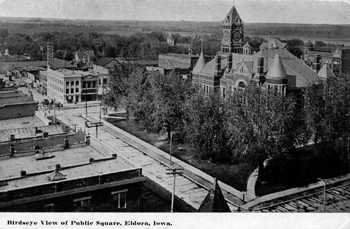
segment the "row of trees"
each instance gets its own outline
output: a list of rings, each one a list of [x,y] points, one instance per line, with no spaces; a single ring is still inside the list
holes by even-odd
[[[20,33],[10,33],[5,29],[0,29],[0,41],[2,45],[1,49],[9,49],[10,53],[14,55],[21,55],[26,54],[30,55],[33,60],[46,60],[46,43],[52,40],[54,47],[54,54],[56,58],[64,59],[70,61],[74,58],[74,52],[80,50],[85,50],[89,49],[94,51],[98,58],[103,56],[112,57],[119,57],[139,59],[157,59],[159,54],[170,53],[188,53],[188,48],[180,45],[171,46],[167,44],[167,40],[168,34],[159,31],[155,31],[150,33],[137,33],[131,36],[121,36],[117,34],[101,34],[96,32],[82,33],[52,32],[38,32],[31,35]],[[193,53],[200,54],[202,39],[204,42],[204,51],[206,55],[215,55],[221,44],[221,37],[216,34],[190,37],[177,34],[172,35],[177,44],[181,43],[190,45]],[[256,52],[264,39],[260,37],[251,37],[246,36],[245,41],[250,43]]]
[[[139,123],[145,130],[153,132],[166,132],[169,138],[171,132],[176,131],[183,137],[183,141],[191,146],[204,158],[209,158],[214,162],[225,162],[236,163],[247,162],[260,168],[260,174],[271,180],[282,180],[290,185],[305,182],[321,177],[337,175],[349,170],[349,137],[350,106],[349,99],[350,81],[346,80],[315,84],[301,91],[282,96],[278,93],[268,93],[258,86],[250,85],[244,91],[231,94],[224,99],[214,93],[207,97],[203,95],[201,89],[175,75],[166,76],[137,69],[130,65],[122,65],[111,72],[114,77],[110,85],[110,91],[104,99],[105,104],[112,107],[126,109],[129,120]],[[316,143],[309,149],[304,145],[311,142]],[[331,161],[339,165],[323,163]],[[263,165],[268,160],[267,166]]]

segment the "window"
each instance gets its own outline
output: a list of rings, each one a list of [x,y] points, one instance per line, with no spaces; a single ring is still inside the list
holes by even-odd
[[[69,86],[69,82],[67,80],[66,85],[67,86]]]
[[[66,94],[69,94],[69,89],[66,89]]]
[[[103,79],[103,84],[107,84],[108,83],[108,79],[106,78]]]
[[[53,212],[54,203],[53,205],[53,203],[51,204],[44,205],[45,211],[48,212]]]
[[[71,93],[74,93],[74,88],[71,88]]]
[[[127,204],[126,203],[126,195],[128,190],[126,189],[124,190],[116,191],[111,193],[113,196],[113,206],[119,209],[123,209],[126,208]]]
[[[74,81],[71,81],[71,86],[74,86]]]
[[[76,93],[78,93],[79,92],[79,88],[76,88]]]
[[[84,207],[90,205],[91,196],[87,196],[89,197],[86,197],[75,199],[72,201],[75,203],[75,207]]]
[[[79,81],[76,81],[76,86],[78,86],[79,85]]]
[[[99,85],[101,85],[101,79],[99,79]]]

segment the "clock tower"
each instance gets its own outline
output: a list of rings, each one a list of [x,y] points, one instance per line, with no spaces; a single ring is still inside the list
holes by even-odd
[[[223,36],[221,44],[221,52],[226,54],[235,53],[242,53],[243,51],[244,26],[243,22],[235,8],[236,7],[232,7],[232,8],[226,16],[222,23]]]

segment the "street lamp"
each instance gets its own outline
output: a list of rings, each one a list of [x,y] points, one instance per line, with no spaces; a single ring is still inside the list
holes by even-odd
[[[317,180],[325,182],[324,183],[324,191],[323,189],[324,195],[324,205],[323,212],[326,212],[326,179],[317,178]]]

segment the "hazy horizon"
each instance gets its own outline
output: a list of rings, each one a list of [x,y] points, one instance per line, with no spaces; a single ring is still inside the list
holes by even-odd
[[[23,18],[36,18],[65,20],[126,21],[170,21],[179,22],[183,21],[204,22],[220,22],[225,16],[232,6],[234,5],[245,23],[278,23],[301,24],[329,24],[350,25],[350,0],[337,1],[307,0],[250,0],[246,1],[240,0],[232,1],[234,0],[77,0],[73,1],[69,0],[0,0],[0,17]]]

